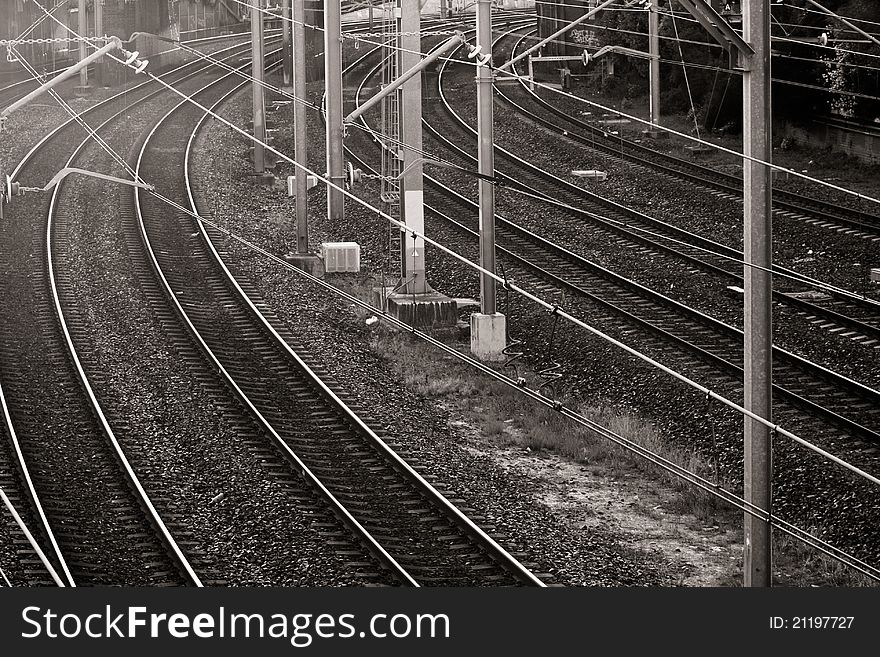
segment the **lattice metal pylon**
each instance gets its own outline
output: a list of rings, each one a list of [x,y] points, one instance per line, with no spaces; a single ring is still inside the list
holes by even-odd
[[[400,136],[400,90],[385,96],[382,102],[382,133],[388,136],[388,142],[382,150],[381,174],[382,178],[381,197],[385,212],[395,219],[401,219],[399,176],[401,169],[401,159],[399,150]],[[390,2],[383,13],[383,86],[388,85],[396,79],[399,71],[398,48],[398,13]],[[390,224],[388,242],[388,274],[394,284],[403,276],[402,247],[402,235],[399,227]]]

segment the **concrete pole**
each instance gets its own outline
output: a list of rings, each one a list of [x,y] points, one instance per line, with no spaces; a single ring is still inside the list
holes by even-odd
[[[78,0],[78,29],[80,36],[84,38],[88,36],[88,32],[86,4],[86,0]],[[88,83],[88,76],[87,67],[83,67],[80,71],[80,87],[87,87]],[[85,60],[86,56],[86,44],[84,40],[80,40],[79,45],[79,61]]]
[[[770,167],[744,159],[744,337],[744,407],[767,420],[772,420],[772,276],[763,268],[770,269],[772,262],[772,183]],[[770,6],[766,0],[744,0],[742,4],[743,18],[743,38],[755,51],[746,63],[743,78],[743,148],[746,156],[769,162],[772,157],[770,39]],[[764,425],[746,418],[744,434],[744,493],[747,502],[767,511],[771,510],[772,450],[770,430]],[[765,587],[771,585],[771,533],[769,524],[746,513],[744,519],[744,586]],[[763,269],[748,267],[751,263]]]
[[[292,83],[293,67],[291,41],[291,0],[282,0],[281,6],[282,14],[282,37],[283,69],[283,86],[288,89]]]
[[[328,175],[331,181],[342,189],[345,181],[343,143],[343,104],[342,81],[341,5],[339,0],[324,0],[324,46],[326,117],[326,154]],[[340,190],[328,186],[327,195],[327,209],[330,226],[340,226],[344,216],[344,196]]]
[[[295,159],[297,163],[307,167],[306,108],[304,102],[306,98],[306,60],[307,54],[305,32],[305,0],[294,0],[294,20],[293,29],[294,51],[294,68],[293,73],[294,95],[298,100],[294,102],[295,142]],[[295,173],[296,178],[295,185],[296,189],[295,208],[297,235],[297,253],[304,254],[309,252],[307,190],[307,172],[298,166]]]
[[[103,0],[95,0],[94,6],[95,8],[95,35],[96,39],[102,37],[104,34],[103,21]],[[104,78],[103,57],[96,62],[95,71],[99,83],[103,84]],[[95,42],[98,47],[103,46],[104,42]]]
[[[649,62],[650,108],[650,117],[652,128],[656,130],[659,125],[660,109],[660,58],[659,29],[659,0],[652,0],[648,12],[649,52],[650,56]]]
[[[403,143],[410,148],[403,148],[403,168],[406,172],[401,181],[401,207],[404,221],[408,229],[404,239],[404,279],[408,281],[405,289],[407,293],[421,294],[428,292],[425,274],[425,247],[423,238],[413,236],[413,231],[424,235],[424,214],[422,150],[422,77],[420,71],[401,86],[400,133]],[[399,55],[400,71],[407,71],[420,63],[421,40],[419,35],[420,29],[420,0],[398,0],[401,7],[400,33],[399,41],[402,49]]]
[[[478,172],[487,176],[494,176],[494,165],[493,94],[493,74],[489,66],[477,66],[478,145]],[[479,210],[480,266],[494,274],[495,266],[494,187],[489,181],[481,179],[479,183]],[[491,16],[492,0],[477,0],[476,16],[477,28],[477,45],[482,47],[481,55],[491,54],[492,38]],[[496,281],[490,276],[481,273],[481,314],[492,315],[496,312]]]
[[[254,168],[256,173],[260,174],[265,171],[265,158],[264,148],[261,142],[265,142],[266,137],[265,124],[265,96],[262,84],[264,77],[264,49],[263,26],[261,7],[262,0],[253,0],[256,4],[252,7],[251,12],[252,60],[253,66],[252,75],[255,80],[252,84],[253,98],[253,133],[256,140],[254,144]]]

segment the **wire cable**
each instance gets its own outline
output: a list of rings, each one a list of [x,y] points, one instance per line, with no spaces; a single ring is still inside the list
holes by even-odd
[[[546,310],[554,310],[560,317],[689,386],[707,395],[750,419],[771,429],[843,468],[876,485],[880,485],[880,479],[736,403],[630,346],[565,311],[556,305],[510,282],[508,288]],[[474,270],[490,277],[501,284],[505,281],[493,271],[488,270],[459,253],[387,214],[325,176],[296,161],[269,144],[263,142],[196,100],[150,72],[145,70],[144,74],[247,139],[259,144],[285,161],[311,175],[368,210],[379,215],[391,223],[409,232]],[[147,190],[150,194],[195,218],[199,218],[197,214],[153,190]],[[135,70],[135,65],[118,60],[125,66]]]

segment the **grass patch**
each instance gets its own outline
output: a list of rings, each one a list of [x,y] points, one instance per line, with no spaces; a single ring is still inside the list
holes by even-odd
[[[676,513],[693,515],[700,525],[708,523],[741,528],[741,512],[640,457],[513,389],[471,368],[454,357],[408,335],[377,326],[371,338],[372,350],[398,372],[412,391],[457,410],[489,440],[498,445],[515,445],[534,450],[547,450],[585,464],[607,476],[617,477],[639,473],[660,483],[664,489],[667,509]],[[844,587],[877,586],[875,581],[776,530],[773,537],[774,585],[797,587],[813,586]],[[571,399],[562,397],[561,401],[596,423],[729,490],[735,489],[729,481],[717,480],[715,469],[695,451],[667,441],[648,420],[607,406],[578,405]],[[742,575],[737,573],[718,583],[723,586],[742,586]],[[536,388],[541,382],[533,378],[526,385]],[[467,344],[455,346],[466,352]]]
[[[536,402],[506,385],[474,371],[450,355],[440,355],[434,348],[400,334],[383,331],[375,340],[374,351],[397,369],[410,389],[460,411],[486,437],[500,445],[515,445],[534,450],[546,450],[595,467],[614,477],[633,472],[646,473],[663,481],[672,493],[671,511],[694,514],[700,522],[715,518],[719,511],[720,502],[712,496],[690,485],[659,467],[600,436],[590,429],[574,422],[552,409]],[[713,479],[714,471],[695,451],[674,445],[664,440],[653,425],[641,418],[604,406],[579,406],[571,399],[563,397],[561,401],[592,421],[627,439],[636,443],[691,471]],[[533,378],[527,385],[533,389],[542,381]]]

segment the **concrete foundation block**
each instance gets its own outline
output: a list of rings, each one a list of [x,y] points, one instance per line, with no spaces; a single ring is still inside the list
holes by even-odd
[[[870,272],[870,280],[875,283],[880,284],[880,268],[872,268]]]
[[[387,311],[396,318],[412,326],[419,328],[455,328],[458,319],[457,306],[454,300],[435,291],[422,294],[393,293],[387,297]]]
[[[285,255],[283,259],[298,268],[313,276],[320,278],[324,278],[324,265],[323,261],[317,254],[303,253],[292,253]]]
[[[670,136],[668,132],[664,131],[651,129],[647,129],[642,131],[642,135],[647,138],[660,140],[661,139],[669,139]]]
[[[489,314],[473,313],[470,318],[471,340],[471,352],[479,359],[485,361],[503,361],[507,357],[502,353],[506,346],[506,317],[500,313]]]

